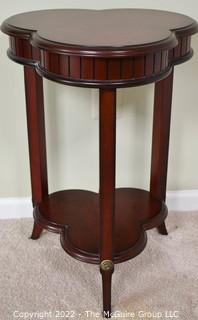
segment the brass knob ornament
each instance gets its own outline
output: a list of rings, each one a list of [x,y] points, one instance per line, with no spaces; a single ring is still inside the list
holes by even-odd
[[[108,271],[113,270],[114,266],[114,263],[110,260],[103,260],[100,264],[100,269],[103,271]]]

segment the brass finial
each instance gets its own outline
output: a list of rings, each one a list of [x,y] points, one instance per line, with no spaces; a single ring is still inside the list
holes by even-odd
[[[114,267],[114,263],[110,260],[103,260],[100,264],[100,266],[101,270],[105,271],[109,271],[113,269]]]

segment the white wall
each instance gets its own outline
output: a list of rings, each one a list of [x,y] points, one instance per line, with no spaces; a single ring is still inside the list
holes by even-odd
[[[68,87],[45,80],[45,98],[49,177],[50,191],[65,188],[82,188],[98,190],[98,121],[93,118],[92,95],[92,90]],[[23,67],[9,60],[6,55],[8,44],[7,36],[0,33],[0,88],[1,92],[0,115],[0,197],[24,197],[30,195],[30,185],[24,92],[23,75]],[[176,67],[175,75],[172,118],[168,183],[168,190],[198,189],[198,171],[197,167],[198,159],[198,127],[197,123],[198,117],[198,36],[194,36],[192,43],[195,53],[194,58],[187,63]],[[118,106],[119,116],[117,123],[117,185],[147,188],[149,181],[151,135],[153,100],[153,84],[143,87],[122,89],[123,107]],[[142,1],[114,0],[52,1],[0,0],[0,18],[1,22],[9,16],[20,12],[41,9],[70,7],[83,8],[141,7],[170,10],[186,14],[198,20],[198,2],[194,0],[185,1],[171,0],[147,0]]]

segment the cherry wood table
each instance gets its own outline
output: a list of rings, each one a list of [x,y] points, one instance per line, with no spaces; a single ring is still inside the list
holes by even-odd
[[[99,265],[102,276],[104,315],[109,318],[111,312],[111,279],[115,264],[131,259],[140,253],[146,245],[146,230],[156,226],[161,234],[168,234],[164,221],[167,215],[167,208],[165,204],[168,156],[173,77],[174,65],[184,62],[192,57],[191,36],[198,31],[198,25],[192,18],[175,13],[152,10],[137,9],[91,10],[58,9],[29,12],[16,15],[4,21],[0,29],[8,35],[10,42],[8,52],[9,58],[24,65],[25,87],[31,175],[32,195],[34,210],[34,226],[31,239],[37,239],[44,228],[55,233],[60,233],[61,243],[64,250],[78,260]],[[61,83],[78,87],[99,88],[100,170],[99,193],[83,190],[65,190],[49,194],[48,188],[45,133],[43,87],[42,77]],[[131,188],[115,188],[116,112],[116,88],[144,85],[155,81],[155,95],[153,125],[151,176],[149,191]]]

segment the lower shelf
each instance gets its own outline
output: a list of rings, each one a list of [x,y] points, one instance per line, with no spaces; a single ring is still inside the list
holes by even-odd
[[[66,190],[54,193],[50,195],[34,209],[34,218],[37,223],[47,230],[61,234],[61,244],[64,250],[75,258],[85,262],[99,264],[99,238],[100,232],[99,195],[93,192],[80,190]],[[149,192],[143,190],[127,188],[116,189],[115,204],[115,229],[114,242],[115,246],[114,255],[114,263],[122,262],[132,258],[141,252],[145,247],[147,238],[145,230],[158,226],[164,221],[167,215],[167,208],[164,203],[152,197]]]

